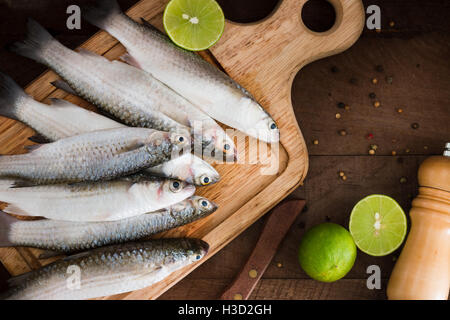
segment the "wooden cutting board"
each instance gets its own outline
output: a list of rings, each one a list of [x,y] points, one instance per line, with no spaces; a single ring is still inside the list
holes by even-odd
[[[223,179],[215,185],[198,189],[197,194],[207,197],[219,204],[219,210],[207,218],[162,234],[157,237],[180,237],[185,236],[201,238],[210,244],[210,251],[207,257],[200,262],[180,270],[158,284],[138,291],[108,297],[104,299],[155,299],[218,251],[278,203],[303,182],[308,169],[308,156],[304,140],[295,118],[291,103],[291,84],[297,72],[307,63],[345,50],[357,40],[364,26],[364,9],[360,0],[330,0],[336,10],[336,24],[328,32],[316,33],[306,28],[301,19],[301,9],[306,0],[283,0],[269,17],[260,22],[242,25],[228,21],[222,38],[211,50],[212,55],[231,77],[248,89],[276,121],[281,131],[281,144],[272,150],[271,163],[267,162],[268,157],[261,157],[259,163],[253,164],[254,149],[248,150],[250,142],[240,134],[235,135],[242,164],[215,164]],[[40,267],[54,260],[37,260],[40,250],[29,248],[1,248],[0,260],[12,275],[17,275]],[[22,124],[12,120],[0,118],[0,154],[24,153],[24,145],[31,144],[28,139],[34,132]],[[47,71],[27,87],[26,91],[37,100],[49,103],[49,98],[63,98],[90,109],[94,108],[84,101],[54,88],[49,82],[59,78],[52,72]],[[168,0],[142,0],[129,10],[127,14],[137,21],[143,17],[162,30],[162,13]],[[99,32],[81,46],[111,59],[118,59],[126,50],[105,32]],[[209,54],[201,54],[207,58]]]

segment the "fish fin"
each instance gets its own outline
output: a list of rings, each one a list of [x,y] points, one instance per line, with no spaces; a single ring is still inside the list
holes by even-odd
[[[116,122],[123,124],[122,120],[118,118],[106,111],[100,108],[97,109],[97,110],[99,114],[101,114],[103,116],[115,121]]]
[[[55,257],[64,255],[64,252],[48,250],[43,251],[38,257],[38,259],[46,259]]]
[[[22,88],[18,86],[16,82],[11,78],[5,74],[0,72],[0,115],[8,118],[20,121],[17,117],[16,112],[16,103],[19,98],[25,98],[29,99],[30,97],[24,92]]]
[[[49,139],[42,135],[38,133],[34,133],[36,134],[28,138],[29,141],[39,144],[45,144],[51,142]]]
[[[32,152],[37,150],[46,144],[34,144],[36,145],[31,145],[23,147],[29,152]]]
[[[83,251],[85,252],[76,253],[63,258],[62,260],[65,261],[69,261],[83,257],[88,256],[90,253],[90,251]]]
[[[7,213],[13,214],[21,216],[34,216],[36,215],[31,214],[18,206],[19,205],[7,203],[9,204],[2,210]]]
[[[26,180],[16,180],[11,183],[11,188],[19,188],[32,187],[37,185],[36,183]]]
[[[29,277],[33,275],[34,271],[30,271],[20,275],[11,277],[12,278],[7,279],[7,283],[9,287],[12,287],[19,286],[24,282],[26,282],[29,278]]]
[[[148,28],[157,33],[165,37],[166,37],[166,36],[162,31],[151,24],[142,17],[140,19],[143,25]]]
[[[27,37],[25,40],[14,43],[8,47],[9,50],[18,54],[29,58],[38,62],[45,63],[45,58],[42,53],[47,46],[56,41],[50,34],[47,30],[46,30],[38,23],[32,19],[28,19],[27,26]]]
[[[7,247],[14,246],[14,245],[9,239],[9,232],[11,228],[11,225],[18,221],[18,219],[0,210],[0,247]]]
[[[68,83],[63,80],[59,79],[60,80],[56,80],[50,83],[58,89],[60,89],[64,91],[73,95],[78,96],[78,94],[72,89]],[[52,99],[51,99],[52,101],[54,100]]]
[[[108,24],[108,20],[112,17],[116,15],[122,14],[120,7],[116,0],[98,0],[94,6],[84,6],[82,9],[83,18],[87,20],[90,23],[102,29],[107,30]]]
[[[143,69],[142,68],[137,60],[127,52],[127,53],[124,54],[119,58],[123,61],[130,65],[135,67],[139,69]]]

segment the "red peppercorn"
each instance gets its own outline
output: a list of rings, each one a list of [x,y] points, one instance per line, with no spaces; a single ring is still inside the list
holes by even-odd
[[[368,139],[366,140],[370,140],[374,138],[374,135],[372,133],[368,133],[370,134],[367,134],[366,138]]]

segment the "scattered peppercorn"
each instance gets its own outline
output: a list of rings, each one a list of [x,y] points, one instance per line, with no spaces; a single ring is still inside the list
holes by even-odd
[[[402,113],[403,111],[403,109],[399,108],[397,110],[398,113]]]
[[[392,84],[393,80],[393,77],[392,76],[388,76],[386,77],[386,81],[388,84]]]
[[[352,84],[357,84],[358,80],[357,82],[357,79],[352,77],[353,78],[350,78],[349,82]]]
[[[378,79],[377,78],[373,78],[372,81],[373,84],[377,84],[378,83]]]
[[[337,118],[335,119],[340,119],[341,118],[341,114],[337,113],[336,113],[335,117]]]
[[[390,27],[394,27],[395,26],[395,22],[394,21],[390,21],[389,24]]]
[[[375,150],[371,149],[370,148],[369,153],[370,155],[374,155],[375,154]]]
[[[396,154],[397,154],[395,150],[391,152],[392,156],[396,156]]]
[[[319,143],[319,141],[318,140],[314,140],[313,143],[314,145],[318,145]]]
[[[408,153],[410,152],[410,149],[406,149],[405,152]]]
[[[340,170],[339,175],[341,177],[345,176],[345,174],[342,170],[341,172]]]
[[[428,146],[424,146],[424,149],[427,150],[428,148]]]
[[[370,94],[369,92],[369,96],[371,99],[375,99],[376,98],[376,94],[372,92]]]
[[[340,130],[339,133],[341,136],[346,136],[347,134],[346,130]]]
[[[339,102],[338,104],[337,102],[337,107],[342,109],[345,108],[345,103],[341,102]]]
[[[407,182],[407,178],[405,177],[401,177],[400,179],[400,183],[403,184]]]
[[[384,72],[384,69],[382,65],[377,65],[375,68],[376,71],[379,72]]]
[[[375,108],[381,107],[380,106],[380,102],[379,101],[375,101],[373,104]]]
[[[350,111],[350,106],[346,105],[344,109],[348,111],[349,109]]]
[[[339,70],[336,66],[332,66],[330,70],[331,70],[332,73],[336,73],[340,71]]]
[[[373,139],[374,137],[375,136],[371,133],[369,133],[368,135],[367,133],[366,139],[369,140]]]
[[[283,266],[281,262],[278,262],[277,265],[278,268],[281,268]]]
[[[378,148],[378,145],[374,144],[372,144],[371,146],[370,144],[370,149],[375,150],[379,149]]]
[[[343,181],[346,181],[347,179],[347,177],[345,175],[341,177]]]
[[[419,128],[419,124],[417,123],[413,123],[412,125],[411,123],[411,128],[414,129],[418,129]]]

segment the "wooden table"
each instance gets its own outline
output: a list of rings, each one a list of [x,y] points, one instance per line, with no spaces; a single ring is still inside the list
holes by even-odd
[[[444,143],[450,140],[450,35],[450,5],[444,1],[408,1],[407,6],[396,0],[365,1],[365,5],[376,4],[381,7],[383,28],[381,33],[365,30],[360,40],[350,49],[342,54],[319,61],[305,67],[297,76],[292,89],[293,102],[297,118],[308,145],[310,156],[310,170],[304,185],[289,197],[308,199],[308,209],[300,215],[253,294],[251,299],[385,299],[386,283],[399,252],[379,259],[359,252],[354,268],[344,279],[328,285],[310,279],[299,267],[296,256],[298,243],[303,233],[315,224],[330,221],[347,226],[350,211],[358,200],[368,194],[381,193],[394,197],[406,211],[410,209],[410,202],[417,192],[416,172],[419,164],[427,155],[440,154]],[[220,252],[163,295],[161,299],[213,299],[218,297],[242,266],[256,242],[263,223],[263,218],[242,234]],[[65,10],[70,3],[85,3],[90,1],[47,0],[34,3],[23,0],[0,0],[0,45],[23,38],[26,17],[32,16],[48,27],[64,44],[75,47],[96,31],[85,22],[80,31],[70,32],[65,27]],[[0,70],[10,74],[20,85],[25,85],[46,69],[42,66],[0,49]],[[237,0],[221,0],[227,16],[240,21],[261,18],[273,8],[275,0],[246,0],[245,5]],[[370,290],[366,288],[367,267],[374,264],[380,266],[382,275],[382,290]],[[316,26],[326,25],[329,12],[322,13],[317,6],[305,16]],[[136,0],[121,0],[122,8],[130,7]],[[375,156],[369,155],[368,150],[373,143],[378,146]],[[0,284],[9,276],[0,268]],[[340,102],[350,106],[349,110],[338,108]],[[345,181],[339,178],[339,171],[343,171],[347,177]],[[380,108],[373,107],[375,101],[380,101]],[[420,124],[416,130],[410,126],[414,123]],[[377,78],[378,84],[372,84],[372,78]],[[376,98],[370,98],[369,93],[375,93]],[[344,129],[346,136],[339,134]]]

